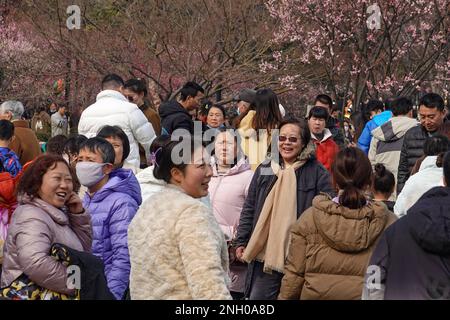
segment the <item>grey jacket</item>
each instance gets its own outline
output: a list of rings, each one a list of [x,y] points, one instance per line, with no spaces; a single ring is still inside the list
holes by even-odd
[[[13,215],[4,248],[3,271],[1,277],[1,287],[8,286],[23,273],[40,286],[60,293],[71,294],[71,290],[67,288],[67,268],[50,256],[50,249],[53,244],[59,243],[79,251],[90,251],[92,243],[92,231],[89,214],[86,212],[78,215],[68,214],[38,198],[33,199],[23,198]]]
[[[397,181],[397,175],[401,152],[405,134],[409,129],[418,125],[418,122],[412,118],[401,116],[399,117],[395,117],[378,127],[372,131],[372,138],[368,156],[373,167],[377,164],[383,164],[388,170],[392,172]]]

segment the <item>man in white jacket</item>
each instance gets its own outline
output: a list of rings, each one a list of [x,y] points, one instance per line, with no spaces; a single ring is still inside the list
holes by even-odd
[[[129,157],[125,160],[124,167],[131,168],[136,173],[140,166],[139,148],[138,143],[142,145],[146,153],[147,160],[149,156],[150,145],[156,136],[153,128],[141,110],[135,104],[128,102],[127,98],[122,94],[122,90],[124,83],[123,79],[119,76],[113,74],[105,77],[102,82],[102,90],[97,96],[96,102],[83,111],[79,122],[78,129],[79,134],[83,135],[89,138],[95,137],[104,125],[118,126],[127,134],[130,144],[130,152]]]

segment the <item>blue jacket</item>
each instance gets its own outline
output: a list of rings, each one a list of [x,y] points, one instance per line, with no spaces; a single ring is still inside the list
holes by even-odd
[[[127,234],[128,226],[135,215],[142,202],[140,186],[136,178],[131,170],[123,169],[119,169],[112,172],[109,180],[103,188],[94,194],[92,199],[87,192],[82,202],[84,207],[89,213],[90,211],[93,231],[93,236],[92,253],[103,260],[105,267],[105,274],[110,291],[112,292],[116,299],[122,299],[123,295],[129,284],[130,265],[130,261],[128,249]]]
[[[391,111],[385,111],[381,113],[372,118],[373,119],[368,122],[367,122],[361,135],[358,140],[358,144],[357,142],[358,147],[366,153],[366,155],[368,154],[372,137],[372,130],[373,130],[380,126],[391,119],[393,115]]]
[[[0,172],[9,172],[13,178],[17,175],[22,169],[19,159],[15,152],[8,148],[0,147]]]

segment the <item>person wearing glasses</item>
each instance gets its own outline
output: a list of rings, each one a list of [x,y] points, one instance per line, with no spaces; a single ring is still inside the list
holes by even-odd
[[[136,104],[139,108],[144,114],[153,127],[156,135],[159,136],[161,133],[161,121],[160,117],[158,113],[153,107],[148,99],[148,91],[146,83],[144,79],[131,79],[125,82],[124,87],[124,95],[128,98],[129,102]]]
[[[305,120],[286,119],[279,125],[278,152],[272,151],[272,156],[266,159],[256,170],[241,214],[236,237],[232,243],[236,248],[236,256],[249,264],[245,287],[245,295],[251,300],[272,300],[277,298],[284,272],[284,265],[286,257],[289,229],[306,209],[310,207],[315,196],[322,192],[330,194],[334,194],[329,173],[315,158],[315,150],[314,145],[310,140],[310,133]]]
[[[333,161],[335,156],[339,150],[339,148],[333,139],[332,134],[330,130],[326,128],[326,123],[329,116],[328,112],[325,108],[321,107],[314,107],[309,111],[308,122],[309,128],[311,132],[311,136],[312,140],[316,146],[316,155],[319,162],[323,164],[325,168],[329,171],[331,170],[331,165]]]

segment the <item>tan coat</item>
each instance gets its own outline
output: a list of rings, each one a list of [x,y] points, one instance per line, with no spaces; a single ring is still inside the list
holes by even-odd
[[[145,106],[140,107],[141,110],[144,114],[153,127],[154,131],[157,136],[161,135],[161,120],[159,114],[153,108],[143,105]],[[147,161],[145,154],[145,151],[141,144],[140,146],[139,144],[140,163],[146,165],[148,164]]]
[[[158,136],[161,135],[161,120],[159,115],[157,111],[155,111],[152,107],[143,105],[145,106],[140,107],[140,109],[144,114],[148,120],[152,125],[156,135]]]
[[[371,202],[361,209],[348,209],[336,203],[325,195],[320,195],[313,199],[313,206],[304,212],[300,218],[291,229],[291,239],[279,299],[324,300],[354,300],[361,299],[364,278],[369,260],[377,242],[383,231],[396,220],[395,215],[388,211],[384,204]]]
[[[35,133],[30,129],[27,120],[14,120],[13,122],[15,129],[14,135],[10,145],[10,149],[14,151],[17,155],[22,166],[38,157],[41,153],[41,149],[37,138]]]
[[[9,228],[4,250],[3,271],[1,277],[1,287],[9,286],[18,276],[24,273],[39,285],[50,290],[67,294],[73,293],[66,286],[68,274],[65,267],[50,256],[50,249],[53,244],[59,243],[79,251],[90,251],[92,242],[92,231],[89,214],[87,213],[77,215],[67,214],[36,197],[34,200],[24,199],[14,213]]]

